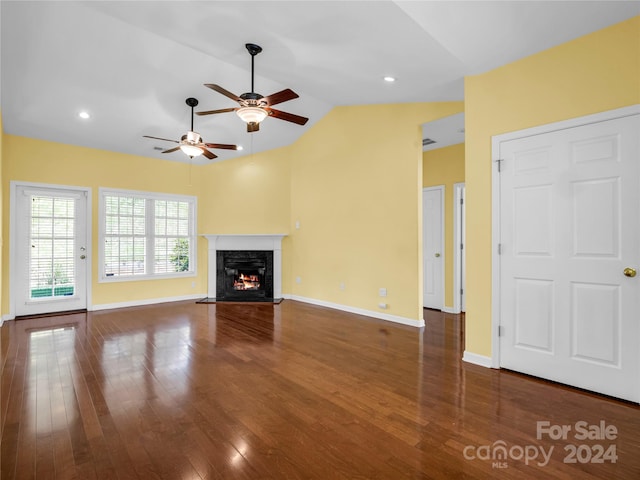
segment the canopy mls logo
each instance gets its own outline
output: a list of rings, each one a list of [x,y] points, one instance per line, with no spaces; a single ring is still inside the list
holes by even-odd
[[[477,447],[470,445],[466,446],[463,451],[464,458],[467,460],[491,460],[493,468],[507,468],[508,464],[507,460],[524,461],[526,465],[536,461],[537,465],[543,467],[548,464],[555,446],[551,446],[547,451],[543,446],[531,445],[522,446],[518,445],[508,446],[506,442],[502,440],[498,440],[492,444]]]
[[[618,435],[618,428],[613,425],[608,425],[602,420],[597,424],[590,424],[586,421],[579,421],[574,424],[552,424],[548,421],[536,421],[536,440],[544,440],[561,441],[564,445],[562,449],[564,452],[563,463],[597,464],[617,462],[617,447],[615,443],[604,443],[616,440]],[[527,466],[534,464],[540,467],[544,467],[549,464],[555,449],[556,445],[546,446],[532,444],[526,445],[509,445],[503,440],[498,440],[490,444],[477,446],[467,445],[463,450],[463,455],[466,460],[492,461],[492,468],[508,468],[510,461],[523,461]],[[584,443],[571,443],[575,441]]]

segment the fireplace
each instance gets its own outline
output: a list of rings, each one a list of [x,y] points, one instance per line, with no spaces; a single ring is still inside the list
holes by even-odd
[[[217,301],[273,301],[273,251],[245,250],[238,251],[232,250],[218,250],[216,254],[216,277],[217,281],[215,297]]]
[[[219,301],[259,301],[279,303],[282,299],[282,239],[287,235],[281,234],[242,234],[234,235],[216,234],[202,235],[208,240],[208,282],[207,297],[201,301],[207,303]],[[226,257],[225,261],[219,262],[220,257]],[[226,260],[229,264],[225,265]]]

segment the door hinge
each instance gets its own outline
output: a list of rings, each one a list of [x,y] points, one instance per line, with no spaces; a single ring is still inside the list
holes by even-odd
[[[460,295],[463,295],[464,293],[464,291],[461,287],[460,291]]]
[[[499,255],[503,254],[502,253],[502,246],[500,242],[497,247],[498,256]]]
[[[504,336],[504,327],[500,325],[499,327],[498,325],[498,335],[499,337]]]
[[[464,203],[464,199],[462,198],[460,198],[460,204],[463,205]]]
[[[501,166],[504,159],[498,159],[494,161],[497,163],[497,167],[499,174],[501,171]]]
[[[464,249],[464,245],[462,242],[460,245],[460,249],[463,250]]]

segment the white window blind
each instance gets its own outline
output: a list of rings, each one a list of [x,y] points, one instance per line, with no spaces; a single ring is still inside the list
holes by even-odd
[[[155,244],[154,248],[156,272],[189,271],[189,229],[190,219],[188,202],[156,200],[154,205],[155,215]]]
[[[100,255],[102,269],[101,280],[117,280],[138,279],[146,277],[159,277],[191,275],[195,274],[195,197],[184,197],[180,196],[104,189],[101,193],[102,232],[101,236],[102,248]]]
[[[31,195],[31,218],[30,239],[31,245],[29,267],[29,279],[30,299],[64,296],[73,295],[75,284],[74,241],[75,198],[35,195]]]

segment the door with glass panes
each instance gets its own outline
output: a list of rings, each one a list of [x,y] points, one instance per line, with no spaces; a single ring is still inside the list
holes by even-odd
[[[89,263],[87,244],[87,213],[88,191],[80,189],[45,187],[26,185],[16,185],[14,197],[14,255],[10,262],[16,262],[12,268],[13,276],[11,287],[15,308],[15,315],[19,316],[86,309],[87,305],[87,270]]]

